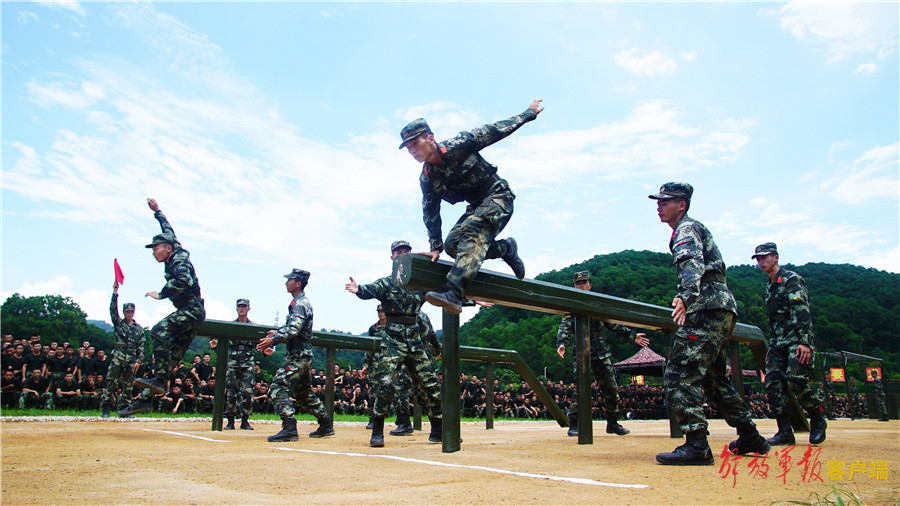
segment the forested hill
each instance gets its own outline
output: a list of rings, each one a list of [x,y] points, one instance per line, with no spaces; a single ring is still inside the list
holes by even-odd
[[[782,265],[804,277],[810,292],[811,308],[817,349],[823,351],[843,350],[884,358],[885,373],[891,376],[900,375],[900,275],[851,265],[811,263],[800,266]],[[461,328],[461,343],[465,345],[517,350],[537,374],[542,374],[546,366],[548,377],[565,379],[572,377],[572,362],[569,356],[563,361],[555,353],[555,337],[560,317],[514,308],[497,306],[483,309]],[[592,273],[593,291],[667,307],[675,294],[676,282],[671,255],[667,253],[628,250],[617,253],[600,255],[560,270],[540,274],[536,279],[570,286],[573,272],[588,270]],[[768,335],[768,321],[763,307],[767,276],[753,264],[727,268],[728,284],[738,300],[740,322],[758,326]],[[637,347],[609,334],[607,340],[617,361],[627,358],[637,351]],[[660,354],[663,350],[662,334],[650,333],[651,347]],[[756,368],[745,352],[745,367]],[[855,366],[847,372],[858,371]]]

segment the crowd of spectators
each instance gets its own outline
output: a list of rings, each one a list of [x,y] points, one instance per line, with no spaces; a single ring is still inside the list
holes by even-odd
[[[42,344],[39,335],[20,340],[8,334],[2,340],[2,393],[0,399],[3,407],[94,410],[100,408],[100,398],[106,386],[106,375],[109,365],[106,350],[97,349],[88,342],[72,344],[68,342]],[[215,369],[209,353],[193,356],[192,362],[173,369],[168,376],[166,392],[153,398],[154,407],[158,412],[179,413],[212,413],[215,388]],[[498,380],[493,380],[493,416],[524,419],[552,419],[545,406],[527,383],[500,385]],[[335,366],[334,412],[338,414],[367,415],[372,404],[369,381],[366,369],[344,368]],[[630,419],[666,419],[665,392],[661,386],[630,384],[619,386],[621,416]],[[460,381],[460,408],[462,417],[483,418],[487,407],[487,386],[481,378],[462,374]],[[273,413],[273,407],[269,397],[269,385],[258,361],[254,368],[253,411],[257,413]],[[557,405],[566,412],[575,394],[575,383],[545,380],[544,386]],[[774,418],[763,393],[748,391],[747,399],[754,418]],[[327,381],[325,371],[312,369],[312,390],[324,403]],[[834,397],[831,416],[849,418],[851,410],[847,398],[839,395]],[[595,382],[592,386],[592,413],[595,420],[604,419],[603,399]],[[153,377],[152,364],[138,363],[136,367],[135,377]],[[135,397],[141,393],[133,387],[123,390],[117,385],[114,394]],[[710,405],[704,405],[707,418],[721,418]],[[861,394],[859,412],[865,414],[865,397]],[[416,393],[410,390],[409,399],[414,403]]]

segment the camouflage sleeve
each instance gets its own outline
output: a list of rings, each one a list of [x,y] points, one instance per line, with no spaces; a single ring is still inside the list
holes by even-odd
[[[420,178],[420,185],[423,197],[422,196],[423,219],[426,227],[429,243],[430,251],[442,250],[443,246],[442,229],[440,210],[441,201],[440,197],[433,193],[427,183],[424,173]]]
[[[676,271],[679,275],[679,284],[677,290],[677,297],[682,299],[689,314],[697,310],[691,306],[699,299],[701,279],[705,269],[701,238],[695,229],[689,226],[679,226],[676,230],[671,243],[671,249],[676,267]]]
[[[367,335],[371,337],[380,337],[377,324],[374,324],[370,326],[368,330]]]
[[[382,296],[385,292],[384,279],[382,278],[370,284],[358,285],[358,291],[356,295],[359,299],[367,300],[375,298],[381,300]]]
[[[629,341],[629,342],[633,342],[635,338],[635,334],[633,330],[629,327],[619,324],[604,322],[603,321],[603,325],[609,330],[613,332],[617,335]]]
[[[117,293],[113,293],[111,299],[110,308],[110,312],[111,322],[114,328],[118,325],[121,320],[118,311]]]
[[[296,303],[292,307],[285,325],[278,329],[276,333],[273,337],[273,344],[277,345],[285,342],[292,336],[297,336],[301,334],[308,318],[308,313],[305,305]]]
[[[798,344],[809,346],[813,346],[813,335],[811,318],[809,308],[808,292],[804,282],[800,276],[792,276],[786,283],[785,287],[789,308],[789,324],[793,329],[793,333],[798,337]]]
[[[497,142],[509,136],[527,122],[534,120],[537,116],[536,112],[527,108],[525,111],[510,118],[476,128],[468,132],[462,132],[456,137],[446,142],[450,153],[458,153],[460,157],[465,157]]]
[[[168,298],[174,295],[178,295],[194,287],[196,280],[192,274],[192,271],[188,264],[189,260],[187,253],[182,250],[178,250],[179,252],[173,255],[171,261],[171,268],[172,276],[167,281],[165,286],[159,292],[160,298]]]
[[[427,314],[422,311],[420,311],[417,316],[417,321],[421,338],[425,346],[429,349],[433,356],[438,356],[442,354],[442,344],[433,328],[433,327]]]
[[[167,219],[161,210],[154,211],[154,216],[160,224],[161,230],[164,233],[168,233],[175,237],[174,231]]]
[[[572,315],[565,315],[562,320],[559,326],[557,336],[556,347],[563,346],[568,346],[569,341],[574,337],[574,327],[575,317]]]

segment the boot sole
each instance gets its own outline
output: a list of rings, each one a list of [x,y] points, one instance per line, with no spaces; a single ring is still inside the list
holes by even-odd
[[[140,378],[135,380],[134,384],[141,388],[145,388],[149,389],[154,394],[161,394],[165,392],[165,389],[151,384],[146,382],[143,378]]]
[[[393,431],[389,432],[389,435],[394,436],[408,436],[413,434],[415,432],[412,430],[407,430],[409,431],[405,431],[399,432]]]
[[[684,466],[710,466],[714,465],[714,459],[701,461],[667,461],[661,459],[657,456],[656,460],[659,464],[663,465]]]
[[[148,413],[152,411],[152,406],[149,406],[136,409],[117,412],[118,416],[122,418],[126,418],[136,414]]]
[[[268,437],[266,441],[273,442],[285,442],[298,441],[299,437],[277,438]]]
[[[384,442],[382,441],[370,441],[370,447],[378,447],[376,448],[384,447]]]
[[[432,292],[428,292],[426,295],[426,300],[433,305],[438,307],[442,307],[445,312],[452,314],[461,314],[461,306],[452,303],[442,298],[432,295]]]
[[[329,432],[331,433],[321,433],[313,432],[309,434],[310,439],[311,438],[321,438],[331,436],[332,436],[336,433],[333,431]]]

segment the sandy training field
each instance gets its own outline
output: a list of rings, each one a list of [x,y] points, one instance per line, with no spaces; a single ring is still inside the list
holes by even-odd
[[[812,493],[827,494],[833,485],[851,490],[868,505],[900,500],[900,422],[829,421],[828,440],[810,456],[805,479],[803,460],[808,445],[799,445],[788,454],[789,462],[772,452],[764,462],[746,457],[736,461],[719,456],[734,432],[721,421],[712,421],[710,443],[717,460],[714,467],[673,467],[656,465],[654,455],[672,449],[681,442],[669,438],[666,421],[627,422],[633,434],[621,437],[604,434],[604,423],[594,423],[594,445],[579,445],[553,422],[527,423],[498,422],[493,430],[485,430],[483,424],[462,424],[462,451],[444,455],[440,445],[427,443],[427,429],[407,437],[386,436],[386,447],[378,449],[368,447],[369,432],[359,423],[336,424],[336,436],[320,439],[304,437],[315,425],[300,423],[301,441],[269,444],[265,438],[280,428],[276,423],[255,422],[255,431],[211,432],[209,421],[163,421],[100,419],[24,421],[5,418],[0,425],[3,504],[68,503],[314,504],[329,503],[496,504],[767,504],[773,501],[809,500]],[[775,421],[758,421],[763,434],[769,436],[775,431]],[[805,443],[806,433],[796,435]]]

